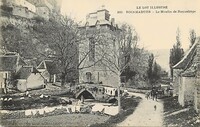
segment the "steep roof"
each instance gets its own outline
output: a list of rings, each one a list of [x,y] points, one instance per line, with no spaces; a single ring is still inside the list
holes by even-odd
[[[60,73],[58,67],[55,62],[54,62],[50,60],[46,60],[42,61],[38,66],[37,69],[45,69],[51,74],[56,74]]]
[[[184,71],[181,75],[184,77],[195,77],[196,73],[196,68],[195,63],[194,65]]]
[[[177,64],[173,66],[173,69],[186,69],[188,65],[191,61],[195,55],[196,51],[196,47],[200,40],[198,37],[195,42],[188,52],[186,54],[181,60],[181,62],[180,60]]]
[[[1,56],[0,57],[0,71],[14,71],[16,69],[17,65],[26,65],[26,64],[19,55],[3,55]]]
[[[32,73],[40,73],[35,67],[29,66],[25,66],[21,68],[20,69],[17,73],[17,79],[27,79],[31,74]]]
[[[59,72],[57,65],[52,61],[45,61],[47,70],[50,74],[58,74]]]
[[[25,61],[27,65],[36,67],[37,66],[37,62],[35,61],[38,60],[34,58],[32,59],[33,58],[26,59],[28,58],[24,59],[24,61]]]

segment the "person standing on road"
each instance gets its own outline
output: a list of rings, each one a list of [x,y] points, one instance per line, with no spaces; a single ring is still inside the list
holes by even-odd
[[[157,108],[155,104],[154,106],[154,111],[156,111],[156,107]]]

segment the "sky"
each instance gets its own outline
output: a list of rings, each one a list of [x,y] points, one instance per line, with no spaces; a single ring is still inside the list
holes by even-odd
[[[123,23],[127,23],[134,27],[140,37],[140,41],[138,43],[140,47],[143,47],[149,50],[171,49],[176,40],[176,32],[178,27],[180,30],[180,38],[182,46],[185,50],[189,47],[189,30],[194,29],[197,35],[200,35],[200,0],[63,0],[62,4],[61,13],[65,15],[69,16],[75,20],[85,22],[87,13],[94,12],[100,8],[103,4],[110,13],[111,17],[115,18],[115,22],[120,24]],[[149,6],[167,6],[167,10],[171,11],[178,10],[184,11],[191,10],[196,12],[194,13],[154,13],[157,10],[159,11],[161,9],[147,9],[145,10],[152,10],[153,13],[145,13],[141,14],[130,13],[126,13],[126,11],[136,11],[138,6],[142,7]],[[118,13],[119,11],[123,11],[123,13]]]
[[[61,10],[62,14],[69,16],[75,20],[85,22],[86,16],[89,12],[94,12],[99,9],[103,4],[107,10],[109,10],[111,17],[114,17],[116,22],[121,23],[127,23],[133,26],[140,36],[140,40],[139,44],[144,47],[150,50],[157,49],[170,49],[176,41],[176,33],[178,26],[180,30],[180,36],[183,48],[187,50],[189,43],[189,32],[192,28],[196,31],[197,35],[200,35],[200,0],[63,0]],[[134,14],[126,13],[126,11],[132,11],[136,10],[136,6],[168,6],[168,10],[193,10],[197,13],[165,14],[157,14],[153,13],[149,14]],[[119,11],[123,11],[123,14],[116,13]]]

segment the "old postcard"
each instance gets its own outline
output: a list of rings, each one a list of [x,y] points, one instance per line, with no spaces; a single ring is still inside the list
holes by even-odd
[[[93,127],[117,126],[126,127],[138,127],[142,126],[149,127],[177,126],[192,127],[200,127],[200,13],[200,0],[0,0],[0,114],[0,126],[4,127],[11,126],[22,127],[35,126],[39,127],[48,126],[63,126],[70,127],[74,126]]]

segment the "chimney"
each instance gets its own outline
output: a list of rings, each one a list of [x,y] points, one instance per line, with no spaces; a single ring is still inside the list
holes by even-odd
[[[90,14],[89,14],[87,15],[86,16],[86,20],[87,22],[90,17]]]
[[[115,19],[113,17],[111,20],[111,23],[114,27],[115,21]]]

